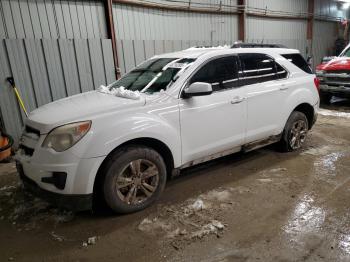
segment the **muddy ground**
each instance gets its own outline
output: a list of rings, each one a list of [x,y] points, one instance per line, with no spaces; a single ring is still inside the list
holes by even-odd
[[[75,214],[57,209],[38,199],[23,192],[13,163],[0,164],[0,261],[350,261],[350,105],[344,101],[323,110],[316,125],[310,134],[303,150],[292,153],[278,153],[272,146],[245,154],[236,154],[183,171],[181,176],[169,182],[161,200],[155,205],[141,212],[121,216],[102,213],[96,214],[89,212]]]

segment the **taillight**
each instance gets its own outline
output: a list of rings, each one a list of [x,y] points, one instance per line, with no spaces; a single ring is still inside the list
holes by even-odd
[[[320,91],[320,81],[316,76],[314,79],[314,83],[316,88],[319,93]]]

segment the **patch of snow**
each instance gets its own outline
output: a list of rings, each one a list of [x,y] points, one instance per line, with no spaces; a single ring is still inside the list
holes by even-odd
[[[265,178],[267,179],[258,179],[259,182],[267,183],[272,182],[272,179]]]
[[[321,147],[315,148],[310,148],[301,153],[302,155],[307,154],[315,156],[325,155],[334,150],[329,146],[326,145]]]
[[[223,202],[227,201],[231,199],[231,193],[227,190],[211,190],[204,196],[207,200]]]
[[[223,230],[224,228],[224,226],[220,221],[214,220],[213,219],[212,224],[213,226],[220,230]]]
[[[157,218],[152,219],[146,218],[139,224],[138,228],[140,231],[147,232],[151,232],[155,233],[160,230],[162,231],[166,231],[170,230],[171,226],[167,224],[161,220]]]
[[[204,204],[203,200],[199,199],[197,199],[191,206],[190,204],[190,208],[195,211],[200,211],[206,208],[205,204]]]
[[[327,116],[337,117],[350,118],[350,113],[346,112],[342,112],[333,110],[321,109],[319,109],[318,112],[320,115]]]
[[[111,89],[108,87],[103,85],[102,84],[98,90],[99,92],[108,94],[120,97],[136,100],[140,99],[140,93],[139,91],[135,91],[127,90],[122,86],[118,88],[111,88]]]
[[[0,188],[0,191],[7,191],[12,189],[16,189],[16,186],[4,186]]]
[[[287,168],[283,168],[279,167],[280,168],[274,168],[267,171],[273,173],[288,171],[287,170]]]
[[[220,231],[224,229],[224,226],[221,222],[216,220],[212,220],[210,223],[206,224],[203,226],[198,230],[192,233],[191,238],[198,238],[200,239],[207,235],[212,234],[218,234],[218,231]]]
[[[225,46],[218,45],[220,46],[216,46],[204,47],[206,46],[200,47],[191,47],[185,50],[199,50],[214,49],[228,49],[232,47],[229,45],[223,45]]]
[[[89,245],[95,245],[97,241],[97,237],[95,236],[91,237],[89,237],[87,243]]]

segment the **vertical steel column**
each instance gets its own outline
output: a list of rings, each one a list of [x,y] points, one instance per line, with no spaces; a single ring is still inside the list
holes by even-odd
[[[239,9],[238,26],[238,40],[245,42],[246,32],[246,0],[238,0]]]
[[[314,0],[308,0],[308,15],[307,32],[307,39],[310,40],[308,39],[312,40],[313,34],[313,28],[314,10]]]
[[[314,17],[314,0],[308,0],[308,9],[307,28],[307,56],[312,56],[313,42],[313,35]]]
[[[118,58],[117,52],[116,37],[114,24],[113,19],[113,7],[112,0],[105,0],[105,11],[107,28],[108,36],[111,40],[112,46],[113,56],[115,67],[115,74],[117,79],[121,78],[120,77],[120,74]]]

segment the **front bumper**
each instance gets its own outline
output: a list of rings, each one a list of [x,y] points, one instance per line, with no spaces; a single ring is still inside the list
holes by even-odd
[[[328,94],[340,97],[343,97],[350,98],[350,87],[337,86],[325,85],[320,85],[320,90],[321,94]]]
[[[37,183],[25,175],[23,167],[17,160],[16,162],[17,170],[22,181],[25,189],[35,195],[49,202],[58,207],[64,208],[75,211],[79,211],[88,210],[92,209],[92,194],[77,194],[71,195],[61,194],[45,190],[39,187]]]

